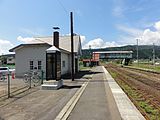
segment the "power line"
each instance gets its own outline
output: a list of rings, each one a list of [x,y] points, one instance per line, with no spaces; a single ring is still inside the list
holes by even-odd
[[[69,12],[68,11],[61,2],[62,1],[58,0],[57,1],[63,9],[68,15]]]

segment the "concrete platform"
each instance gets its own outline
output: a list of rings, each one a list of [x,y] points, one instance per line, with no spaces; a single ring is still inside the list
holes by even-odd
[[[54,80],[55,81],[51,80],[53,81],[45,81],[43,85],[41,85],[41,89],[44,90],[56,90],[62,87],[63,85],[63,80],[56,81]]]
[[[53,83],[53,85],[47,84],[43,84],[42,86],[41,84],[41,89],[44,90],[57,90],[58,89],[58,85],[54,85]]]
[[[104,69],[105,76],[108,81],[108,83],[109,85],[113,95],[119,111],[121,115],[121,118],[124,120],[145,120],[145,119],[135,106],[131,101],[120,87],[115,81],[109,73],[104,67],[103,65],[103,71]]]
[[[92,72],[93,74],[92,79],[88,81],[88,85],[86,87],[83,93],[77,102],[75,106],[67,118],[67,120],[121,120],[121,117],[115,102],[112,95],[111,91],[109,88],[109,86],[106,80],[104,80],[104,74],[103,70],[101,66],[96,67],[92,68]]]

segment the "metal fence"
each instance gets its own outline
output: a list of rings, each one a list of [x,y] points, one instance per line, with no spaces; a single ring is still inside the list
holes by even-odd
[[[35,73],[31,73],[23,74],[25,75],[21,78],[16,78],[14,73],[9,73],[4,75],[4,74],[2,75],[1,73],[0,78],[0,99],[3,98],[1,99],[5,98],[9,98],[18,95],[16,94],[22,93],[22,92],[32,88],[34,87],[41,86],[39,85],[43,84],[44,74],[44,72],[42,71],[36,75]],[[27,77],[24,76],[27,75]]]

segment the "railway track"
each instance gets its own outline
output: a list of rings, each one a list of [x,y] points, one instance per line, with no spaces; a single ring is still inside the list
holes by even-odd
[[[153,73],[137,70],[127,68],[123,68],[115,65],[109,64],[105,66],[108,71],[109,69],[109,72],[116,73],[116,77],[115,79],[117,82],[122,81],[133,89],[137,91],[138,93],[142,95],[142,99],[149,102],[149,104],[153,106],[158,112],[160,115],[160,74]],[[137,106],[136,103],[134,99],[130,96],[129,96],[130,98],[134,103],[137,107],[139,109],[140,109],[138,104]],[[147,120],[148,118],[147,114],[144,113],[144,110],[140,110]],[[158,119],[160,119],[159,117]]]
[[[151,79],[157,81],[155,82],[160,82],[160,72],[155,72],[142,69],[135,68],[129,67],[123,67],[126,68],[128,70],[129,69],[133,71],[143,73],[143,75],[148,76],[148,75],[154,79]]]

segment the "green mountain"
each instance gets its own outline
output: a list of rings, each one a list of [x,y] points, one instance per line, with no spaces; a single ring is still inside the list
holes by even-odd
[[[90,58],[92,52],[101,51],[133,51],[133,59],[136,59],[137,53],[137,46],[135,45],[127,45],[129,46],[115,47],[104,48],[98,49],[83,49],[82,52],[82,58]],[[154,46],[154,47],[151,45],[140,45],[139,47],[138,45],[139,59],[151,59],[153,55],[153,47],[155,50],[155,56],[156,58],[160,58],[160,46]]]

